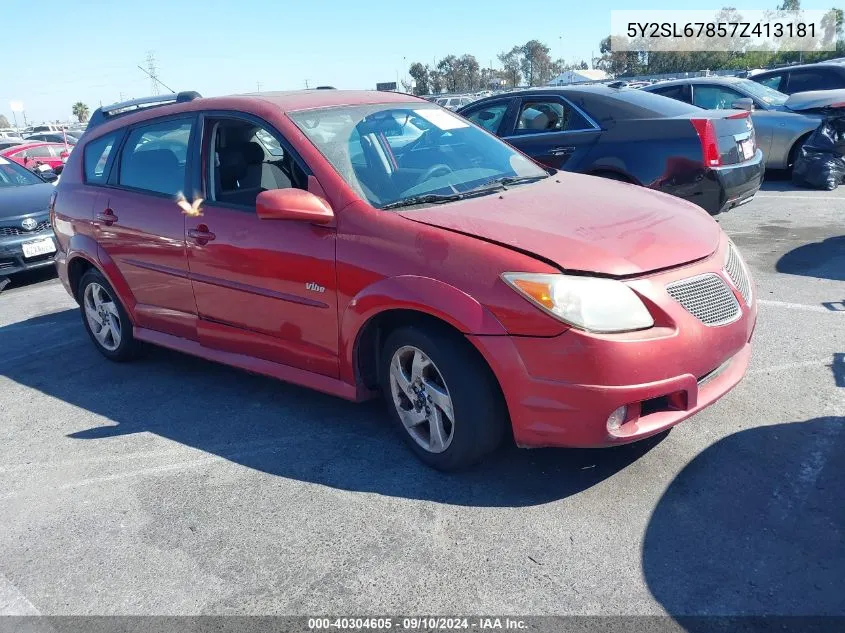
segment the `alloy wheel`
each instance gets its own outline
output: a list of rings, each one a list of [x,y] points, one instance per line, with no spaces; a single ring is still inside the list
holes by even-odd
[[[454,410],[451,396],[441,373],[432,360],[421,350],[413,346],[403,346],[396,350],[390,364],[390,386],[395,408],[407,432],[422,448],[431,453],[441,453],[448,448],[454,435]]]
[[[121,342],[121,323],[117,306],[108,291],[100,283],[93,282],[88,284],[84,292],[83,303],[87,322],[97,342],[106,350],[113,351],[117,349]]]

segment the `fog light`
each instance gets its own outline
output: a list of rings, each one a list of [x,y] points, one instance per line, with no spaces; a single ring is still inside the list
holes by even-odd
[[[617,431],[623,424],[627,415],[627,406],[622,406],[611,413],[607,421],[607,428],[610,433]]]

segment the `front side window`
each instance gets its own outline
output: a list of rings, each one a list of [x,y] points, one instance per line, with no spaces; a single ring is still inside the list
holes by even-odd
[[[294,188],[307,189],[307,174],[296,158],[282,146],[277,132],[273,132],[249,120],[237,118],[212,118],[205,121],[207,151],[203,153],[211,158],[205,168],[206,196],[209,201],[254,211],[257,197],[261,192],[275,189]]]
[[[517,123],[517,132],[531,133],[538,132],[551,132],[570,131],[592,129],[591,125],[580,113],[567,103],[552,99],[525,101],[522,105]]]
[[[135,128],[130,132],[120,157],[119,184],[127,187],[174,196],[185,189],[186,162],[192,126],[191,120],[171,120]]]
[[[723,86],[709,85],[695,85],[693,88],[693,104],[704,109],[731,109],[733,103],[745,96],[734,90]]]
[[[84,151],[84,170],[85,182],[94,184],[104,183],[107,177],[105,170],[107,162],[117,137],[117,134],[110,134],[93,141],[87,144]]]
[[[509,102],[505,101],[487,105],[466,115],[466,118],[481,127],[492,133],[496,133],[507,111]]]
[[[427,103],[412,102],[405,104],[381,104],[334,107],[290,113],[294,122],[352,188],[363,198],[376,207],[392,206],[427,195],[448,197],[465,194],[497,179],[506,178],[541,179],[549,175],[534,163],[501,141],[471,125],[460,116]],[[405,139],[409,134],[416,137],[409,142],[397,143],[397,139]],[[423,130],[416,119],[421,119],[428,127]],[[396,130],[406,131],[397,135]]]

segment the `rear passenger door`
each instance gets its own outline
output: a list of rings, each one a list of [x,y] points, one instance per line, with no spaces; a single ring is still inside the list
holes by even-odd
[[[602,130],[588,115],[559,95],[533,95],[520,98],[518,115],[508,123],[509,128],[502,138],[544,165],[559,169],[576,170],[600,136]]]
[[[128,285],[135,303],[134,310],[138,326],[190,339],[196,339],[196,307],[188,274],[185,244],[185,218],[176,202],[178,194],[186,191],[190,155],[188,151],[195,128],[195,115],[185,115],[150,121],[129,128],[123,135],[121,148],[110,170],[107,183],[95,204],[94,213],[95,238],[104,252],[114,263]],[[84,161],[87,169],[90,165],[94,173],[111,159],[96,151],[95,141],[85,147]]]

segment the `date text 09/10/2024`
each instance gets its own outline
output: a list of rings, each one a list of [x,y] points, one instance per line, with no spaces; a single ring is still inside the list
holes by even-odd
[[[356,630],[360,631],[373,630],[422,630],[523,630],[528,628],[527,622],[518,618],[502,617],[480,617],[476,618],[421,616],[417,617],[330,617],[308,618],[308,630]]]

